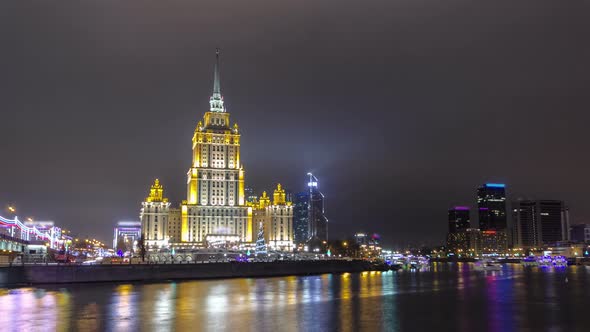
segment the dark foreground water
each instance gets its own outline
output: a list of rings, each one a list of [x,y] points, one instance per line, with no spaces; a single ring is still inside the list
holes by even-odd
[[[115,331],[171,331],[227,330],[236,331],[473,331],[590,331],[590,267],[573,267],[557,271],[506,265],[501,272],[480,272],[471,270],[471,265],[438,263],[429,271],[418,272],[404,271],[398,272],[326,275],[317,276],[174,282],[147,284],[106,284],[72,285],[64,287],[4,289],[0,295],[0,331],[102,330]]]

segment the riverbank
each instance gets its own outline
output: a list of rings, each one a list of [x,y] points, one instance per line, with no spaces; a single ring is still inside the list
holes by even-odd
[[[254,277],[268,277],[294,275],[305,275],[331,273],[360,272],[378,269],[375,265],[365,261],[325,260],[327,261],[288,261],[244,263],[240,262],[185,264],[142,264],[100,265],[32,265],[0,267],[0,286],[77,283],[149,281],[172,280],[203,279]]]

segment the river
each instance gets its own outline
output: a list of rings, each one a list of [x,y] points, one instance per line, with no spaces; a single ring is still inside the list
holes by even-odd
[[[490,272],[473,271],[472,264],[434,263],[429,271],[372,272],[355,274],[333,274],[291,277],[209,280],[153,283],[85,284],[51,287],[2,289],[0,293],[0,325],[3,331],[68,331],[72,330],[93,331],[97,330],[120,331],[395,331],[590,331],[590,292],[590,267],[574,266],[559,270],[522,267],[516,264],[505,265],[502,271]]]

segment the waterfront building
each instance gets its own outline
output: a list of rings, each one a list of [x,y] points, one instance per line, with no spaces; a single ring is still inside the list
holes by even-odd
[[[309,241],[317,242],[322,241],[328,241],[328,220],[325,215],[324,204],[324,196],[319,189],[319,181],[312,173],[308,173],[309,178],[308,185],[308,193],[309,197],[308,210],[308,217]]]
[[[571,225],[570,238],[573,241],[583,243],[590,243],[590,224],[573,224],[575,225]]]
[[[309,205],[309,193],[306,191],[300,192],[294,195],[294,217],[293,221],[294,235],[294,242],[298,245],[306,243],[309,238],[309,223],[308,219]]]
[[[168,246],[169,239],[168,232],[168,221],[170,204],[167,198],[163,197],[164,189],[157,178],[152,186],[148,196],[142,204],[140,212],[141,227],[144,238],[145,244],[148,249],[155,249]]]
[[[230,121],[230,115],[226,110],[220,87],[219,60],[219,52],[217,52],[214,73],[213,92],[210,98],[210,109],[205,114],[202,121],[198,122],[192,138],[192,163],[187,175],[187,200],[181,204],[181,241],[206,246],[229,245],[238,242],[253,242],[252,210],[246,206],[244,181],[245,173],[240,157],[240,135],[237,123],[232,125]]]
[[[448,213],[449,233],[455,233],[464,231],[470,227],[470,211],[469,207],[463,206],[456,206],[450,209],[449,209]]]
[[[379,245],[381,239],[379,234],[376,233],[370,234],[363,232],[357,232],[353,236],[357,245]]]
[[[293,222],[293,207],[292,202],[286,200],[286,192],[279,183],[274,191],[272,199],[264,192],[260,198],[254,200],[248,204],[252,211],[252,218],[255,229],[257,239],[262,233],[264,242],[262,242],[258,238],[257,245],[257,252],[263,249],[258,247],[259,243],[263,243],[271,250],[288,251],[292,251],[294,247],[293,240],[294,233]]]
[[[271,248],[275,250],[292,251],[293,247],[293,209],[292,202],[286,200],[286,193],[279,183],[273,194],[273,202],[271,206],[266,209],[271,213],[267,223],[268,227],[265,227],[265,238],[266,242]]]
[[[482,231],[487,230],[506,231],[507,227],[506,204],[506,193],[504,184],[488,183],[479,187],[477,193],[477,199],[479,215],[479,227]]]
[[[552,245],[558,242],[569,240],[569,212],[563,201],[555,200],[521,200],[513,203],[513,227],[512,232],[516,247],[539,247],[545,245]]]
[[[500,255],[506,253],[508,248],[507,233],[506,231],[487,230],[481,231],[480,229],[480,253],[488,255]]]
[[[53,221],[28,221],[24,223],[19,220],[15,215],[13,220],[0,216],[0,250],[11,251],[16,251],[35,250],[36,246],[40,246],[46,251],[47,247],[54,249],[61,249],[65,243],[62,234],[61,228],[56,226]]]
[[[141,235],[141,221],[120,221],[114,229],[113,245],[113,249],[116,251],[120,250],[123,252],[129,251],[133,252],[136,251],[137,242]]]
[[[465,253],[471,248],[476,245],[471,244],[474,242],[473,237],[474,232],[479,230],[470,228],[470,211],[469,207],[463,206],[456,206],[448,210],[448,224],[447,247],[448,251],[458,254]],[[480,234],[475,234],[478,239]],[[468,229],[470,232],[466,233]]]
[[[475,256],[482,254],[482,232],[478,229],[472,228],[468,228],[458,232],[448,233],[447,238],[447,252],[452,253],[460,257]]]
[[[484,251],[495,253],[501,253],[508,247],[508,232],[506,198],[506,191],[505,184],[493,183],[486,183],[478,188],[477,193],[477,198],[479,221],[479,228],[482,232],[482,242],[484,247]],[[490,232],[484,234],[487,230]]]

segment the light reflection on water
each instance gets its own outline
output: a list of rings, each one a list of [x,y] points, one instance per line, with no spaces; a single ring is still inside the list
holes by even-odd
[[[564,270],[543,270],[508,264],[499,272],[474,272],[469,264],[436,263],[430,271],[418,272],[413,271],[353,273],[297,277],[195,281],[142,284],[97,284],[44,288],[24,288],[3,290],[0,294],[0,306],[3,310],[0,321],[3,330],[26,331],[51,330],[166,331],[230,330],[243,331],[278,330],[283,331],[318,330],[356,331],[361,330],[406,331],[410,330],[497,331],[544,330],[567,331],[582,331],[587,329],[585,312],[590,306],[590,268],[574,266]]]

